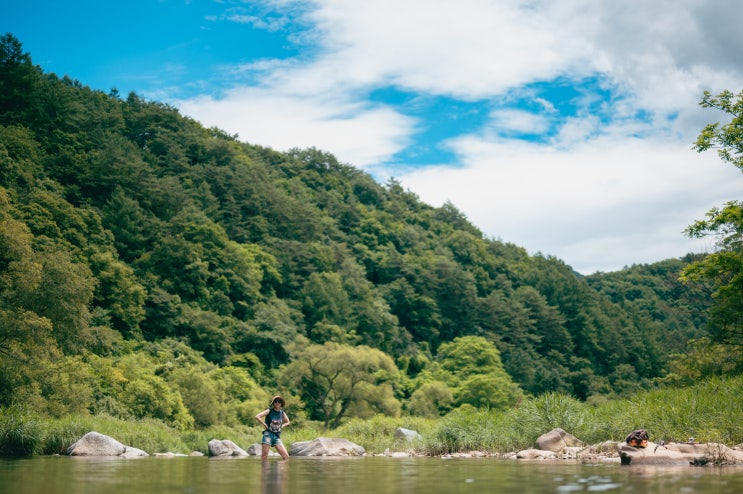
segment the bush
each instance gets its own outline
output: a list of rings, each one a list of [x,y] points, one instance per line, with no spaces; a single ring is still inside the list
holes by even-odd
[[[390,417],[378,415],[368,420],[354,418],[335,430],[334,435],[345,438],[364,447],[369,454],[381,453],[388,449],[395,451],[405,450],[422,445],[415,441],[409,443],[395,438],[395,432],[399,427],[413,430],[425,436],[433,427],[434,421],[429,419],[410,417]]]

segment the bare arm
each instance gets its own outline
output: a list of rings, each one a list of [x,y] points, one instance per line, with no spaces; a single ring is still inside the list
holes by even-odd
[[[291,424],[291,422],[288,417],[288,416],[285,411],[283,414],[283,423],[282,427],[285,427]]]
[[[264,429],[268,429],[268,427],[264,420],[264,419],[268,414],[270,410],[271,409],[266,409],[255,416],[256,420],[262,425]]]

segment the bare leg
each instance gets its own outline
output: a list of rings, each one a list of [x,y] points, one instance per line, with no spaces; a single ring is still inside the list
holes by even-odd
[[[263,443],[262,446],[262,450],[261,455],[262,459],[267,459],[270,447],[268,444]]]
[[[276,444],[276,449],[285,461],[289,459],[289,455],[284,445],[282,444]]]

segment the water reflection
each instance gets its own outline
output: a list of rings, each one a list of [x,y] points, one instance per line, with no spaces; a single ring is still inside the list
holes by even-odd
[[[289,461],[266,459],[261,461],[261,492],[264,494],[288,494],[288,475]]]
[[[570,493],[575,492],[733,494],[743,493],[743,467],[697,467],[621,466],[617,464],[587,464],[556,462],[526,462],[494,459],[384,458],[372,457],[347,459],[313,458],[294,458],[286,462],[276,458],[209,459],[205,458],[151,458],[127,460],[95,459],[82,460],[65,457],[44,457],[24,460],[0,460],[0,494],[153,494],[453,494],[482,494],[491,492],[521,494]]]

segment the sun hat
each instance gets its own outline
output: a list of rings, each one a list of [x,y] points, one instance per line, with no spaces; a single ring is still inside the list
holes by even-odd
[[[280,395],[276,395],[272,398],[271,403],[272,406],[274,402],[278,400],[281,404],[282,407],[285,406],[285,401]]]

